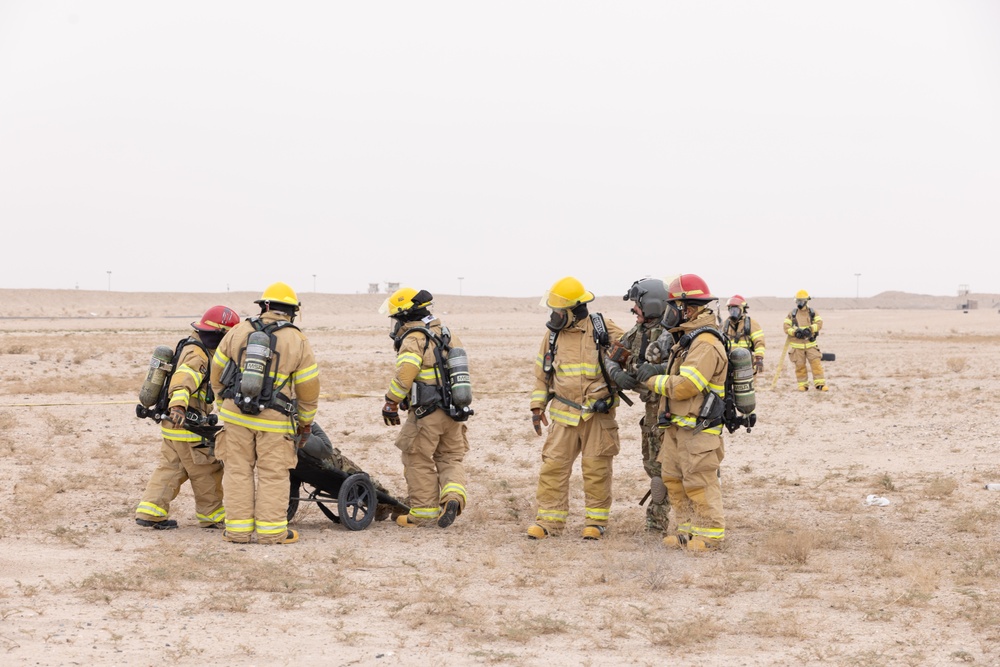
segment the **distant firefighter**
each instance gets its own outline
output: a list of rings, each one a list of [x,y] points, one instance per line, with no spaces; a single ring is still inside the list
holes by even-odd
[[[816,341],[823,325],[823,319],[807,303],[812,299],[806,290],[800,290],[795,294],[796,306],[784,320],[784,330],[788,337],[789,358],[795,366],[798,390],[804,392],[808,390],[808,378],[807,361],[812,373],[814,386],[818,391],[827,392],[828,388],[826,383],[821,352]]]

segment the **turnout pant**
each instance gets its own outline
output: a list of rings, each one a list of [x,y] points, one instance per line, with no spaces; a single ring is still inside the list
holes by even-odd
[[[223,464],[200,448],[193,448],[190,442],[177,441],[164,438],[161,448],[160,462],[150,478],[136,511],[136,518],[153,521],[161,521],[168,518],[171,501],[176,498],[182,485],[189,479],[194,495],[197,520],[203,526],[209,526],[225,519],[222,482],[223,476]]]
[[[678,532],[721,541],[725,535],[725,524],[720,482],[718,472],[724,456],[724,447],[721,434],[695,433],[694,430],[671,425],[664,430],[663,446],[660,456],[662,467],[662,478],[667,490],[670,503],[674,509]]]
[[[825,375],[823,366],[821,360],[822,354],[818,347],[813,346],[806,349],[794,348],[789,351],[789,358],[794,363],[796,378],[799,386],[805,386],[808,382],[807,362],[812,373],[814,386],[821,386],[825,384]]]
[[[569,482],[575,458],[580,455],[585,499],[585,525],[607,526],[612,500],[612,486],[613,458],[620,450],[618,426],[612,412],[608,414],[594,413],[591,418],[574,426],[554,422],[548,433],[542,451],[542,462],[536,493],[537,509],[535,521],[552,535],[558,535],[564,530],[569,511]]]
[[[453,421],[443,410],[438,409],[419,420],[411,410],[396,440],[396,446],[400,449],[408,495],[409,515],[412,522],[418,524],[434,520],[440,515],[441,509],[449,500],[457,500],[460,506],[459,515],[464,509],[467,501],[465,472],[463,462],[464,457],[469,448],[466,423]]]
[[[240,425],[228,423],[216,439],[216,455],[224,464],[223,488],[227,511],[225,522],[227,539],[238,542],[249,542],[256,530],[258,544],[278,543],[287,534],[287,515],[290,486],[289,470],[297,464],[296,446],[291,437],[284,434],[253,430]],[[256,486],[254,472],[256,467]]]

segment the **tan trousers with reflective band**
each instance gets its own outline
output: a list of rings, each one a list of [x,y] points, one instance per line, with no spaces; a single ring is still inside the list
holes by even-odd
[[[721,435],[695,433],[693,429],[670,426],[665,429],[660,459],[662,467],[662,479],[667,488],[669,501],[674,509],[676,522],[683,532],[690,532],[683,527],[690,525],[694,529],[720,529],[724,532],[725,524],[720,482],[718,472],[724,456],[724,445]]]
[[[453,421],[442,409],[438,409],[419,420],[410,412],[396,440],[396,446],[400,449],[408,495],[411,521],[418,524],[437,517],[442,506],[449,500],[458,500],[461,512],[466,506],[466,475],[463,463],[464,457],[469,448],[466,423]]]
[[[142,496],[139,509],[136,513],[136,519],[158,520],[167,518],[171,501],[176,498],[183,483],[190,480],[200,523],[207,525],[221,520],[222,515],[216,514],[223,506],[223,491],[222,487],[223,471],[222,463],[198,449],[192,449],[192,443],[163,439],[159,464],[153,473]],[[155,513],[148,505],[161,509],[163,514]],[[147,505],[146,511],[143,511],[143,504]],[[216,520],[208,519],[214,515]]]
[[[552,423],[542,450],[542,462],[536,493],[537,508],[536,521],[553,535],[561,533],[565,526],[569,508],[569,482],[574,462],[580,455],[585,499],[585,525],[607,526],[612,500],[612,486],[613,458],[620,450],[617,422],[612,414],[597,414],[575,426]]]
[[[290,438],[282,434],[255,431],[239,425],[226,424],[222,437],[216,439],[216,455],[224,464],[223,490],[227,509],[226,524],[227,536],[238,541],[249,541],[254,528],[258,531],[257,540],[261,544],[275,543],[284,538],[287,532],[287,514],[290,489],[289,470],[297,464],[296,446]],[[257,476],[256,489],[254,478],[255,467]]]
[[[789,358],[794,363],[796,378],[799,385],[803,386],[808,383],[807,362],[812,371],[813,381],[816,386],[825,385],[825,379],[824,369],[821,360],[822,354],[818,347],[812,347],[804,349],[791,349],[789,352]]]

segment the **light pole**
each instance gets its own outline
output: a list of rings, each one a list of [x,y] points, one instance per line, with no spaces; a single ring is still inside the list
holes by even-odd
[[[112,271],[108,270],[107,272],[108,278],[108,290],[110,293],[111,289],[111,275]]]
[[[316,278],[317,274],[312,274],[313,280],[313,285],[314,289],[313,291],[315,294],[316,290]]]
[[[459,296],[462,296],[462,282],[464,279],[464,277],[458,277],[459,285]]]
[[[860,273],[855,273],[856,281],[856,299],[859,298],[859,291]]]

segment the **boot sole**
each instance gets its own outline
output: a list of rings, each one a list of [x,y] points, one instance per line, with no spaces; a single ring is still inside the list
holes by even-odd
[[[440,528],[447,528],[455,521],[460,505],[458,501],[454,500],[449,500],[445,509],[438,521],[437,524]]]

